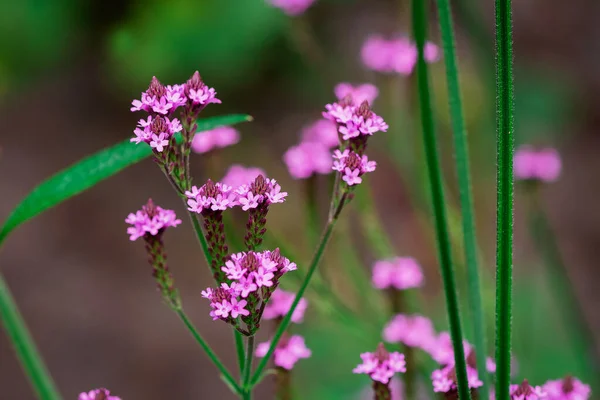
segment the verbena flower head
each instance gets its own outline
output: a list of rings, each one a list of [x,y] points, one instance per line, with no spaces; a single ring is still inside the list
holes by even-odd
[[[352,98],[354,104],[360,104],[366,100],[370,105],[378,97],[379,91],[375,85],[369,84],[363,84],[355,86],[345,82],[339,84],[334,87],[334,92],[338,100],[342,100],[348,96]]]
[[[332,169],[342,173],[342,180],[349,186],[353,186],[362,183],[362,176],[366,173],[375,171],[377,165],[375,161],[370,161],[366,155],[359,156],[356,152],[347,149],[343,151],[335,150],[333,157],[334,159]]]
[[[343,101],[326,105],[326,110],[323,114],[324,117],[337,123],[339,128],[338,131],[342,136],[342,140],[346,141],[363,136],[371,136],[379,131],[386,132],[388,127],[383,118],[372,112],[368,102],[364,101],[358,106],[354,106],[351,97],[346,97]]]
[[[153,150],[160,153],[167,147],[172,136],[176,133],[182,131],[182,126],[179,120],[176,118],[170,119],[159,115],[157,116],[148,116],[146,120],[140,119],[136,128],[134,131],[134,137],[129,141],[138,144],[142,142],[149,144]]]
[[[235,129],[228,126],[217,127],[217,128],[199,133],[194,136],[191,147],[194,152],[200,154],[208,152],[215,149],[224,148],[238,143],[240,139],[240,133]]]
[[[296,16],[300,15],[306,11],[312,4],[316,0],[266,0],[273,6],[279,8],[288,15],[292,16]]]
[[[549,381],[544,384],[542,389],[547,395],[546,400],[585,400],[589,399],[591,395],[591,391],[590,387],[574,377],[568,376],[563,379]]]
[[[109,390],[102,388],[98,388],[100,389],[95,389],[88,392],[83,392],[78,395],[78,400],[121,400],[121,398],[117,396],[111,395]]]
[[[260,175],[266,176],[266,173],[262,169],[255,167],[245,167],[239,164],[235,164],[230,166],[225,175],[220,181],[224,185],[229,186],[235,188],[239,187],[253,181]]]
[[[362,362],[352,371],[357,374],[366,374],[370,376],[372,380],[386,384],[388,384],[393,375],[398,372],[406,372],[406,367],[405,358],[403,354],[396,352],[389,353],[380,342],[377,349],[374,353],[367,352],[360,355]]]
[[[395,73],[403,75],[407,75],[411,74],[416,64],[418,54],[416,46],[408,38],[386,39],[379,35],[373,35],[367,39],[363,45],[361,52],[361,57],[364,65],[371,70],[382,73]],[[432,43],[427,42],[424,49],[424,59],[430,63],[439,60],[439,50],[437,46]]]
[[[434,392],[448,393],[457,391],[457,382],[456,371],[454,365],[450,365],[434,371],[431,376]],[[475,369],[467,365],[467,375],[469,388],[477,388],[483,385],[483,382],[478,377],[476,369]]]
[[[156,77],[153,77],[147,90],[141,94],[141,99],[132,100],[131,112],[140,111],[145,111],[154,114],[169,115],[177,108],[186,104],[187,99],[184,93],[185,89],[183,85],[164,86]]]
[[[419,315],[414,315],[397,314],[393,318],[384,328],[383,333],[383,337],[386,342],[395,343],[402,343],[407,346],[416,347],[425,347],[435,339],[436,335],[432,322],[426,317]]]
[[[559,177],[562,166],[560,156],[556,150],[551,148],[547,148],[539,150],[535,150],[529,146],[522,146],[515,152],[514,159],[514,174],[516,179],[523,180],[537,180],[547,182],[555,181]]]
[[[307,348],[303,337],[299,335],[294,335],[287,338],[285,334],[278,343],[274,351],[274,362],[275,366],[288,370],[291,370],[296,363],[301,359],[309,358],[311,355],[311,351]],[[255,353],[257,357],[264,357],[268,351],[271,341],[260,343],[257,347]]]
[[[330,120],[324,119],[320,119],[307,126],[302,130],[301,139],[302,142],[308,142],[319,143],[330,149],[339,145],[339,140],[336,123]]]
[[[223,184],[219,182],[216,183],[209,179],[206,184],[202,185],[200,188],[193,186],[190,190],[185,192],[186,197],[188,198],[187,203],[189,211],[197,213],[209,212],[210,210],[215,211],[223,211],[238,205],[238,195],[234,192],[232,187]]]
[[[262,205],[267,205],[279,203],[283,203],[289,193],[281,191],[281,187],[275,179],[266,178],[262,175],[259,175],[252,181],[245,185],[239,186],[235,191],[238,197],[238,203],[242,210],[246,211],[250,209],[255,209]]]
[[[451,336],[448,332],[442,332],[433,340],[425,344],[421,347],[439,364],[445,366],[454,364],[454,351]],[[471,353],[473,346],[467,341],[463,339],[463,347],[465,356]]]
[[[208,87],[202,80],[198,71],[196,71],[188,81],[184,84],[184,92],[187,99],[192,105],[202,107],[212,103],[220,104],[222,102],[216,96],[216,92],[214,88]]]
[[[424,275],[418,263],[414,258],[406,257],[398,257],[391,259],[378,261],[374,264],[372,278],[373,286],[379,289],[392,288],[400,290],[421,287],[424,282]]]
[[[289,148],[284,155],[283,159],[291,176],[295,179],[305,179],[315,174],[328,174],[332,172],[332,162],[331,153],[328,147],[318,142],[313,142],[305,141],[296,146]]]
[[[510,392],[511,400],[536,400],[546,398],[546,394],[540,386],[531,386],[526,379],[519,385],[514,384],[510,386]]]
[[[131,226],[127,228],[127,232],[130,236],[130,240],[134,241],[146,235],[157,236],[161,235],[167,227],[177,227],[182,221],[176,217],[175,211],[163,209],[159,206],[155,206],[151,199],[149,199],[146,205],[142,207],[142,209],[128,215],[125,222]]]
[[[290,309],[295,298],[295,294],[291,292],[288,292],[278,288],[273,293],[263,312],[263,318],[267,320],[281,318],[285,317],[285,316]],[[292,314],[291,321],[295,323],[301,323],[308,304],[306,298],[301,298],[296,308]]]

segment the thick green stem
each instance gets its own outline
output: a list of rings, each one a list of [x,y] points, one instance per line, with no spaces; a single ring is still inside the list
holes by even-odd
[[[250,335],[247,339],[247,343],[245,363],[243,375],[243,384],[242,386],[244,391],[243,400],[250,400],[252,396],[252,386],[250,383],[254,350],[255,337]]]
[[[487,350],[485,336],[485,328],[480,286],[479,270],[477,256],[478,245],[476,235],[473,199],[470,175],[467,135],[464,120],[460,90],[452,15],[449,0],[437,0],[437,5],[444,55],[449,106],[453,132],[455,152],[455,160],[458,179],[464,244],[464,253],[467,270],[468,294],[470,311],[474,332],[474,342],[476,351],[478,375],[484,384],[479,390],[484,399],[489,399],[489,381],[486,369],[486,356]]]
[[[237,383],[231,374],[206,341],[199,333],[182,309],[178,309],[176,312],[187,328],[193,337],[205,352],[210,359],[220,372],[222,377],[229,386],[231,388],[238,394],[242,395],[242,388]]]
[[[463,400],[471,399],[466,372],[466,363],[463,346],[463,338],[460,317],[458,298],[452,261],[451,246],[447,222],[443,185],[436,140],[434,122],[429,89],[428,73],[423,54],[427,29],[427,16],[425,0],[413,0],[412,16],[414,37],[418,48],[417,75],[421,120],[426,161],[432,200],[441,273],[443,279],[447,310],[454,352],[459,397]]]
[[[258,380],[263,370],[266,366],[283,334],[291,322],[292,315],[305,292],[316,269],[320,262],[330,238],[340,213],[346,201],[346,194],[343,194],[339,202],[336,210],[328,221],[321,238],[319,244],[310,264],[307,274],[302,283],[289,310],[281,322],[270,344],[268,351],[261,360],[252,377],[251,382],[253,386]]]
[[[0,274],[0,319],[13,346],[19,360],[39,400],[60,400],[62,398],[57,390],[52,378],[48,371],[38,350],[18,309],[15,301],[3,277]]]
[[[514,135],[513,117],[514,111],[512,62],[513,64],[512,43],[511,0],[495,0],[496,28],[496,115],[497,155],[497,218],[496,291],[496,399],[509,399],[511,343],[512,295],[513,207],[513,169]]]
[[[245,361],[244,347],[243,338],[242,334],[238,331],[233,329],[234,335],[238,364],[240,374],[240,378],[242,378]]]

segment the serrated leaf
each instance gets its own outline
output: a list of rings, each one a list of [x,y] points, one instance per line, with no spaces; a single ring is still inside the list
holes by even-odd
[[[48,178],[32,190],[17,206],[8,217],[0,231],[0,245],[15,228],[28,220],[95,185],[101,181],[110,177],[124,169],[152,155],[150,147],[146,145],[138,145],[131,143],[129,139],[91,155]],[[209,130],[221,126],[229,125],[252,120],[252,116],[240,114],[229,115],[202,119],[198,121],[198,132]]]

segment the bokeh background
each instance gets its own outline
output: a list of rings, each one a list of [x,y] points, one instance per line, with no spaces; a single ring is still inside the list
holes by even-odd
[[[272,210],[269,226],[279,239],[294,244],[302,272],[311,251],[306,244],[302,201],[304,182],[291,180],[281,158],[285,150],[298,142],[301,127],[317,119],[324,104],[333,100],[332,87],[340,81],[376,83],[382,91],[374,109],[388,120],[392,130],[374,140],[373,156],[381,166],[369,179],[379,211],[398,254],[416,256],[426,271],[425,314],[435,317],[440,330],[446,328],[428,202],[422,179],[414,179],[422,160],[411,77],[381,79],[360,65],[360,46],[370,33],[408,33],[408,6],[405,0],[318,0],[302,18],[291,18],[260,0],[174,0],[126,1],[30,0],[0,3],[0,220],[40,181],[86,155],[129,137],[139,116],[129,112],[129,102],[145,89],[153,74],[166,83],[183,82],[196,69],[224,103],[208,107],[203,116],[248,112],[256,121],[238,126],[243,138],[239,145],[193,159],[197,181],[220,178],[231,162],[262,167],[290,193],[289,202]],[[212,366],[155,291],[142,244],[128,242],[123,218],[150,197],[182,214],[184,209],[149,159],[25,224],[6,241],[0,253],[0,266],[64,397],[73,398],[83,390],[104,385],[124,399],[232,398]],[[599,184],[600,64],[600,3],[594,0],[513,2],[516,67],[517,142],[558,147],[564,162],[560,180],[541,189],[542,207],[551,225],[593,342],[581,346],[581,332],[575,331],[559,311],[564,293],[554,291],[543,257],[533,244],[527,228],[528,212],[521,190],[516,201],[514,352],[519,365],[518,376],[539,383],[571,373],[598,385],[598,369],[587,363],[581,353],[597,354],[600,325],[597,259],[600,240]],[[455,10],[462,83],[470,139],[478,228],[484,274],[484,294],[492,348],[495,204],[493,1],[455,0]],[[351,329],[338,321],[335,310],[326,306],[310,307],[302,331],[315,356],[298,364],[298,399],[355,399],[368,380],[351,374],[360,353],[375,347],[383,321],[363,320],[368,329]],[[211,321],[199,292],[211,282],[190,226],[186,223],[166,237],[171,264],[187,309],[201,331],[234,370],[235,359],[228,326]],[[442,61],[432,65],[432,82],[450,206],[457,203]],[[5,336],[0,333],[0,399],[27,400],[34,398]],[[346,243],[336,240],[324,265],[340,296],[351,305],[372,294],[351,292],[341,273],[344,260],[338,256]],[[357,247],[356,261],[366,272],[374,260],[355,221],[355,213],[349,212],[339,231]],[[327,179],[319,178],[319,195],[325,208],[329,187]],[[257,398],[269,398],[272,389],[268,380],[260,386]],[[432,11],[431,42],[440,43]],[[467,308],[463,307],[464,330],[470,336]],[[400,93],[399,108],[391,108],[392,93]],[[464,268],[458,267],[459,281],[464,289]],[[374,310],[372,315],[385,315],[385,310]]]

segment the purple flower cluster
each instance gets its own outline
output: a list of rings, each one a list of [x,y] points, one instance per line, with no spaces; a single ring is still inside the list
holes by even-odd
[[[286,370],[291,370],[296,363],[301,359],[309,358],[311,355],[311,351],[307,348],[303,337],[299,335],[293,335],[288,338],[285,334],[278,343],[274,353],[274,362],[275,366],[282,368]],[[267,341],[259,344],[255,351],[256,357],[264,357],[268,351],[271,342]]]
[[[188,199],[188,210],[197,213],[202,213],[209,210],[216,211],[221,211],[238,206],[245,211],[256,208],[262,204],[266,204],[283,203],[287,196],[287,192],[281,192],[281,187],[276,180],[265,178],[261,174],[252,181],[241,185],[234,189],[233,187],[222,183],[209,180],[202,187],[193,186],[191,190],[184,192]]]
[[[213,150],[227,147],[238,143],[240,139],[240,133],[234,128],[226,126],[222,126],[195,135],[192,141],[191,148],[195,153],[203,154]]]
[[[296,16],[300,15],[306,11],[312,4],[316,0],[266,0],[273,6],[279,8],[286,14],[292,16]]]
[[[454,365],[449,365],[445,367],[434,371],[431,376],[434,392],[439,392],[446,393],[456,391],[457,389],[456,371]],[[482,386],[483,382],[478,377],[477,370],[471,366],[467,366],[467,375],[469,388],[476,388]]]
[[[373,35],[367,39],[363,45],[361,52],[361,57],[364,65],[371,70],[382,73],[396,73],[402,75],[407,75],[411,74],[416,64],[418,55],[416,45],[407,38],[403,37],[389,40],[379,35]],[[427,42],[424,49],[424,57],[427,62],[436,62],[439,58],[439,50],[437,46],[432,43]]]
[[[514,159],[514,174],[516,179],[523,180],[536,180],[546,182],[551,182],[556,180],[560,174],[562,165],[560,157],[558,153],[555,149],[549,148],[539,150],[535,150],[529,146],[522,146],[515,152]]]
[[[102,388],[98,388],[100,389],[95,389],[88,392],[83,392],[78,395],[78,400],[121,400],[121,398],[110,394],[109,390]]]
[[[396,372],[406,372],[406,364],[404,355],[397,352],[388,353],[384,346],[380,343],[375,353],[367,352],[361,354],[362,363],[361,363],[352,371],[357,374],[366,374],[370,376],[373,381],[379,382],[387,385]]]
[[[543,385],[543,390],[547,396],[547,400],[586,400],[590,398],[591,392],[591,388],[574,377],[568,376],[563,379],[555,380],[550,380]]]
[[[162,152],[168,145],[170,140],[174,134],[182,130],[182,126],[179,120],[175,118],[169,121],[169,118],[158,115],[156,116],[148,116],[146,120],[142,119],[138,120],[138,125],[134,131],[135,137],[131,138],[130,142],[138,144],[142,142],[149,144],[151,148],[158,152]]]
[[[358,154],[346,148],[343,152],[339,150],[335,150],[333,155],[334,161],[332,168],[342,174],[342,180],[350,186],[356,185],[362,183],[362,179],[361,176],[368,172],[372,172],[375,171],[377,165],[375,161],[370,161],[366,155],[359,156]]]
[[[373,265],[372,280],[373,286],[378,289],[394,288],[398,290],[402,290],[421,287],[424,282],[424,275],[419,265],[415,259],[410,257],[394,257],[396,258],[385,260],[379,260]]]
[[[175,212],[171,210],[167,210],[153,204],[152,200],[149,200],[147,205],[143,206],[142,209],[128,215],[125,222],[131,226],[127,228],[127,232],[130,236],[130,240],[134,241],[146,235],[156,236],[163,232],[167,227],[175,227],[183,222],[179,219],[177,219]]]
[[[221,319],[227,322],[231,322],[240,316],[247,316],[257,311],[252,309],[247,311],[246,307],[249,296],[254,295],[253,303],[257,303],[261,296],[264,303],[268,301],[273,291],[277,286],[280,278],[286,273],[297,269],[296,264],[281,255],[278,249],[274,251],[252,252],[244,252],[233,254],[221,269],[231,283],[222,283],[220,288],[214,289],[209,288],[202,292],[202,296],[208,299],[212,310],[210,314],[213,320]]]

